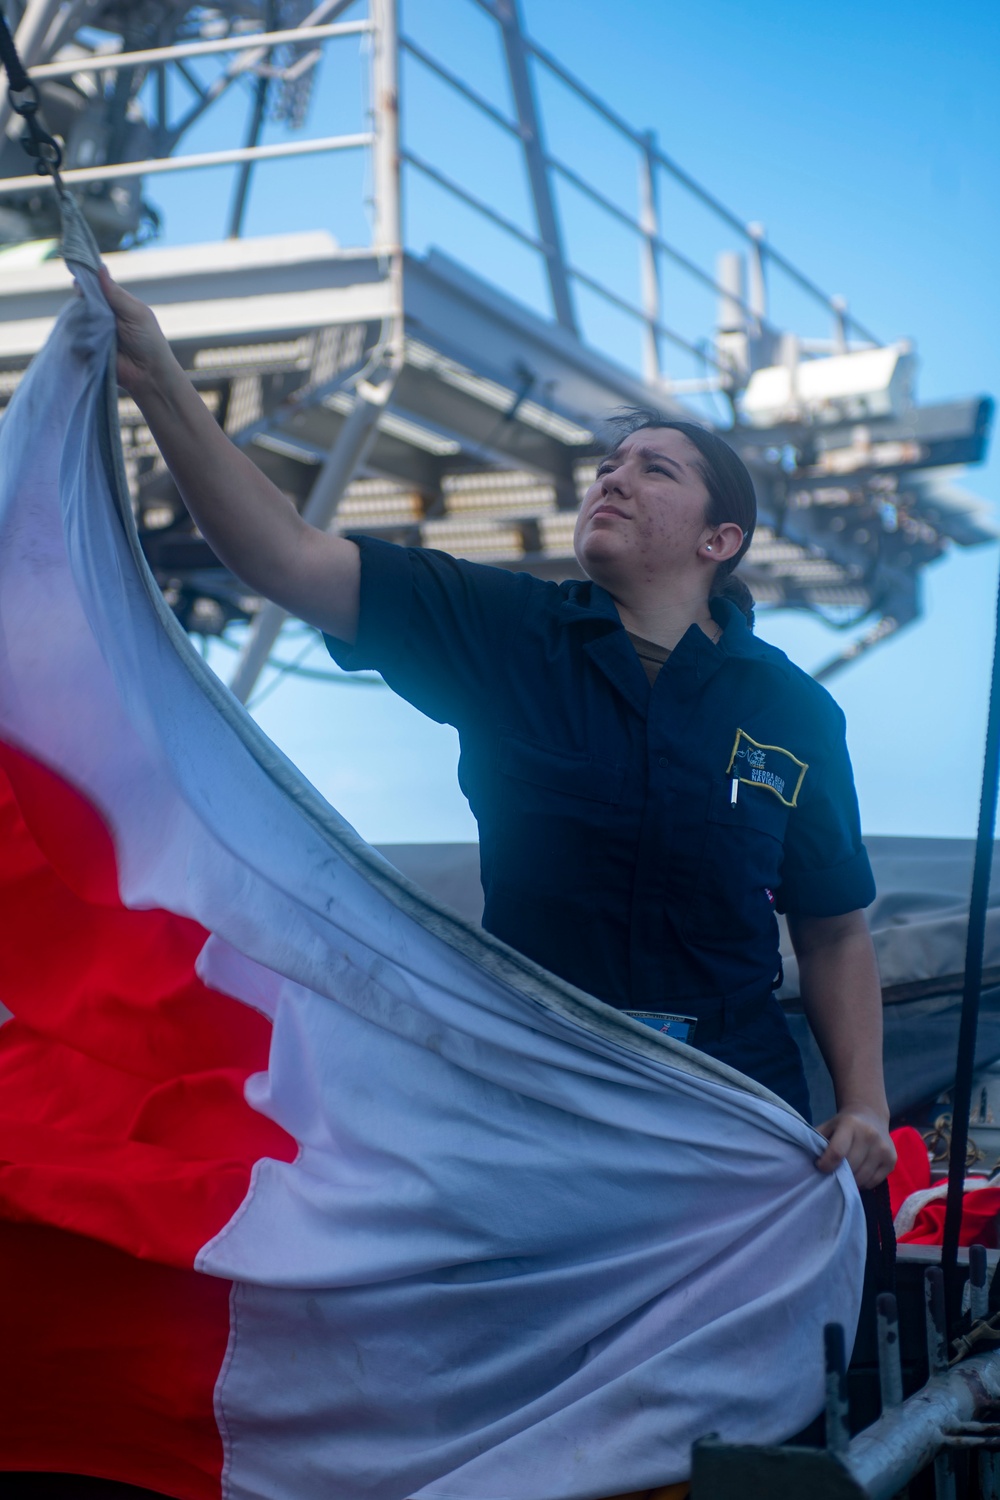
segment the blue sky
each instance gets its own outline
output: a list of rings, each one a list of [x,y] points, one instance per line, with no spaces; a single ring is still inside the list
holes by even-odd
[[[920,358],[919,395],[925,401],[998,390],[1000,331],[995,269],[1000,238],[1000,92],[996,87],[1000,8],[977,0],[948,9],[925,0],[804,7],[786,0],[703,0],[696,7],[637,0],[523,0],[527,30],[636,126],[655,129],[662,147],[742,217],[763,221],[773,242],[826,289],[845,294],[859,317],[884,338],[913,337]],[[971,836],[978,798],[999,554],[991,547],[952,554],[926,573],[926,618],[834,680],[830,687],[847,714],[864,824],[867,832]],[[382,688],[285,681],[258,708],[260,723],[367,838],[380,842],[474,838],[474,824],[455,783],[456,740],[451,731],[425,721]],[[483,191],[508,215],[531,228],[521,165],[500,132],[479,126],[412,62],[403,77],[408,140],[456,178]],[[364,168],[359,158],[327,158],[261,170],[248,215],[247,233],[327,226],[347,244],[364,237]],[[406,193],[410,243],[439,245],[542,309],[545,291],[532,256],[413,178]],[[416,39],[505,108],[502,69],[492,25],[471,0],[407,0],[403,24]],[[595,128],[560,87],[539,80],[550,146],[626,207],[634,203],[634,164],[611,132]],[[150,181],[149,194],[165,211],[167,243],[217,237],[223,230],[229,173]],[[564,192],[560,201],[574,260],[629,292],[635,288],[635,255],[610,223]],[[310,131],[356,128],[356,43],[342,42],[323,68]],[[764,614],[758,629],[808,670],[830,657],[842,641],[819,622],[797,614]],[[668,191],[663,203],[663,233],[699,255],[733,247],[732,238]],[[638,355],[633,330],[583,297],[580,310],[586,332],[629,361]],[[683,330],[708,332],[711,308],[671,277],[663,317]],[[776,284],[774,317],[803,334],[827,332],[814,313]],[[229,108],[210,118],[188,148],[236,144],[242,116]],[[1000,464],[995,457],[960,482],[999,508]],[[218,646],[211,657],[224,670],[230,656]],[[678,359],[673,374],[693,373]]]

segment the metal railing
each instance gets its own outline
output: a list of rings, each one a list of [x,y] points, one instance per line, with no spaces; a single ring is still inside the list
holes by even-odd
[[[416,36],[395,34],[397,0],[374,0],[366,19],[336,20],[350,0],[321,0],[299,27],[187,40],[174,45],[44,62],[28,70],[36,83],[92,76],[120,78],[125,70],[162,81],[165,67],[229,53],[234,62],[206,86],[184,75],[199,96],[179,124],[161,125],[157,152],[137,160],[68,166],[63,181],[83,185],[225,166],[240,167],[239,207],[230,219],[230,234],[240,234],[252,169],[270,161],[348,151],[372,151],[373,242],[381,249],[398,249],[408,238],[401,224],[401,174],[411,174],[433,184],[538,256],[544,267],[555,320],[575,335],[581,332],[573,294],[582,288],[641,330],[643,376],[676,391],[737,389],[755,364],[773,362],[779,336],[768,307],[768,276],[778,271],[831,319],[831,348],[847,349],[849,339],[878,345],[876,336],[765,239],[761,226],[744,221],[661,150],[653,135],[635,127],[522,30],[517,0],[468,0],[494,21],[500,30],[516,118],[496,106],[468,79],[446,65]],[[381,45],[405,55],[518,143],[522,151],[535,220],[529,228],[461,182],[447,164],[403,141],[396,156],[395,101],[372,81],[369,87],[370,130],[260,144],[262,105],[258,96],[255,119],[243,144],[220,150],[170,154],[183,132],[239,78],[267,76],[276,47],[309,43],[320,49],[350,36],[368,39],[373,58]],[[541,113],[536,98],[536,69],[553,77],[636,153],[636,205],[632,212],[569,162],[546,148]],[[556,188],[567,187],[635,238],[639,296],[623,291],[623,278],[596,274],[565,248]],[[668,240],[662,232],[658,207],[659,188],[664,176],[711,214],[728,236],[736,233],[747,254],[747,289]],[[725,339],[714,339],[713,319],[700,319],[694,335],[677,327],[677,313],[690,314],[684,296],[673,296],[674,317],[665,305],[663,268],[668,265],[701,293],[712,293],[741,325],[750,352],[740,370]],[[666,380],[664,350],[668,345],[714,373],[689,380]],[[46,180],[28,174],[0,180],[0,200],[46,187]]]
[[[117,74],[126,69],[156,69],[170,62],[223,54],[249,54],[242,71],[248,72],[277,47],[290,43],[320,42],[372,32],[371,19],[214,38],[128,52],[104,52],[72,59],[40,64],[28,69],[33,83],[104,73]],[[298,157],[371,147],[374,139],[371,131],[343,135],[153,158],[65,169],[61,180],[68,186],[119,180],[125,177],[154,175]],[[52,178],[31,174],[0,179],[0,199],[52,186]]]
[[[373,28],[369,20],[312,26],[199,40],[130,52],[103,52],[71,60],[38,65],[29,70],[33,81],[70,78],[91,73],[137,67],[150,68],[167,62],[213,55],[246,52],[261,54],[283,44],[325,40],[335,37],[368,33]]]
[[[544,48],[525,37],[525,46],[548,70],[582,99],[620,133],[641,149],[651,153],[657,166],[667,173],[722,221],[745,240],[751,252],[780,270],[799,286],[802,291],[830,312],[836,325],[842,324],[866,342],[877,344],[883,342],[849,313],[841,297],[827,293],[763,238],[758,224],[744,221],[687,173],[670,157],[656,146],[650,146],[648,136],[636,130],[565,68]],[[496,17],[498,8],[488,0],[474,0],[480,7]]]
[[[371,147],[374,137],[370,132],[360,134],[320,138],[299,142],[294,141],[208,152],[69,169],[61,173],[62,182],[68,186],[121,180],[127,177],[155,175],[329,153]],[[0,179],[0,197],[9,196],[52,185],[52,178],[27,175]]]
[[[519,118],[514,120],[409,33],[399,36],[400,49],[517,142],[524,150],[539,232],[532,232],[454,178],[451,173],[404,142],[400,153],[404,166],[432,182],[544,259],[557,320],[577,331],[570,288],[582,286],[641,326],[643,333],[643,373],[651,383],[663,380],[662,344],[668,343],[714,368],[720,378],[708,381],[667,382],[674,390],[734,386],[740,379],[724,347],[693,341],[663,316],[662,263],[666,261],[741,317],[748,335],[773,356],[779,332],[768,319],[768,274],[777,270],[826,314],[832,327],[831,349],[846,349],[850,339],[877,346],[879,338],[848,312],[844,299],[827,293],[767,241],[760,226],[743,220],[687,173],[658,146],[652,134],[638,130],[521,30],[516,0],[470,0],[497,23],[503,34]],[[567,162],[545,148],[539,121],[525,121],[518,99],[512,49],[518,49],[567,88],[637,153],[638,204],[630,213]],[[563,249],[558,235],[547,239],[540,229],[550,209],[554,179],[567,184],[635,237],[639,251],[641,298],[634,301],[606,281],[582,269]],[[664,237],[660,228],[657,204],[658,175],[665,174],[718,220],[727,232],[736,232],[749,255],[749,291],[746,296]],[[544,184],[541,202],[538,181]]]

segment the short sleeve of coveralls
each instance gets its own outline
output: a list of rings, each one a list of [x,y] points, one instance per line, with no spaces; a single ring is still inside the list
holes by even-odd
[[[804,777],[798,803],[790,815],[786,832],[781,884],[776,903],[779,910],[796,916],[833,917],[870,905],[877,893],[868,857],[862,841],[859,807],[846,740],[846,723],[841,710],[825,692],[821,710],[821,731],[815,738],[825,748],[815,757]]]
[[[531,590],[552,588],[527,575],[457,559],[439,551],[405,547],[371,538],[360,538],[361,579],[358,633],[353,646],[328,636],[325,643],[333,659],[346,670],[373,669],[381,673],[389,686],[430,718],[462,728],[490,705],[495,709],[502,692],[520,622]]]

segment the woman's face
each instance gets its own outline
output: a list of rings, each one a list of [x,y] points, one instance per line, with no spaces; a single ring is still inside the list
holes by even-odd
[[[630,434],[599,464],[596,479],[585,495],[575,527],[574,548],[582,567],[593,580],[610,588],[649,583],[703,572],[713,555],[699,557],[699,550],[710,544],[718,529],[705,522],[709,496],[699,468],[700,454],[683,433],[669,428],[648,428]]]

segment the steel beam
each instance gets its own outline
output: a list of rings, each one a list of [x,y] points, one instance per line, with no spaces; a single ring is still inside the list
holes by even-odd
[[[517,0],[497,0],[495,11],[500,27],[530,185],[556,320],[560,326],[574,333],[578,332],[560,229],[546,163],[540,121],[528,64]]]

